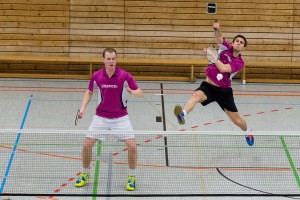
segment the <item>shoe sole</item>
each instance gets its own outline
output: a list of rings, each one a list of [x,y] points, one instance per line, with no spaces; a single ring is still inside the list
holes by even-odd
[[[129,191],[134,191],[136,189],[134,188],[135,189],[130,188],[126,188],[128,192]]]
[[[78,188],[81,187],[85,186],[83,185],[79,186],[77,185],[74,186]]]
[[[181,122],[178,117],[182,112],[182,107],[180,105],[176,105],[174,109],[174,116],[175,114],[177,121],[178,119],[178,123],[182,125],[185,124],[185,120],[183,118]]]

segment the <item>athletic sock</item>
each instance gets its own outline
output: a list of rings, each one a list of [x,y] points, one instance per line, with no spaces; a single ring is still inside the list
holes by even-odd
[[[82,173],[87,174],[89,175],[90,173],[90,169],[88,168],[83,168],[83,169]]]
[[[129,175],[132,176],[136,176],[136,172],[135,169],[129,169]]]
[[[184,110],[182,110],[183,117],[186,118],[187,114],[188,113]]]

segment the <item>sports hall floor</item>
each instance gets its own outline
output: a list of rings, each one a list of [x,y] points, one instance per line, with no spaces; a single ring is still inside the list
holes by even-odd
[[[0,79],[1,112],[0,123],[0,194],[13,193],[37,194],[33,196],[0,196],[0,200],[8,199],[15,200],[33,200],[50,199],[54,200],[105,199],[164,199],[176,200],[201,199],[205,200],[274,199],[300,199],[300,127],[299,123],[300,109],[300,85],[284,84],[242,84],[236,79],[233,84],[235,100],[240,113],[254,131],[256,144],[252,147],[247,146],[243,135],[238,133],[239,129],[235,126],[215,103],[204,107],[198,104],[188,116],[186,125],[180,126],[173,115],[173,109],[176,104],[183,105],[202,80],[193,83],[171,82],[137,82],[145,94],[143,98],[130,98],[128,104],[129,115],[135,131],[150,133],[136,135],[138,146],[137,190],[133,192],[126,192],[125,187],[127,172],[126,158],[127,153],[123,143],[115,142],[112,137],[102,144],[101,154],[97,152],[99,146],[95,146],[91,169],[95,174],[88,185],[82,188],[74,188],[74,182],[81,169],[81,151],[84,132],[88,127],[97,105],[96,94],[88,106],[85,117],[79,121],[78,127],[74,125],[75,115],[79,107],[88,84],[88,80],[12,79]],[[35,129],[47,131],[60,130],[55,133],[22,133],[5,131],[4,129]],[[59,196],[63,194],[93,194],[103,194],[103,197],[73,197]],[[168,143],[168,158],[166,158],[165,137]],[[40,196],[39,194],[54,194],[50,196]],[[125,196],[114,197],[113,194],[120,194]],[[146,194],[161,195],[145,197]],[[200,196],[187,196],[191,194],[197,194]]]

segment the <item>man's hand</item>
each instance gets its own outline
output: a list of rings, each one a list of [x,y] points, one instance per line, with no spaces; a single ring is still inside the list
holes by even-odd
[[[213,25],[213,29],[214,27],[215,33],[220,27],[219,23],[216,19]]]

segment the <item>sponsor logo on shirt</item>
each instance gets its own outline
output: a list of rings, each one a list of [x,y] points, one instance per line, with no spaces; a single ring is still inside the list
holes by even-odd
[[[118,85],[111,85],[103,84],[102,83],[101,88],[118,88]]]
[[[230,56],[225,53],[224,55],[226,56],[229,63],[233,62],[232,61],[230,57]]]

